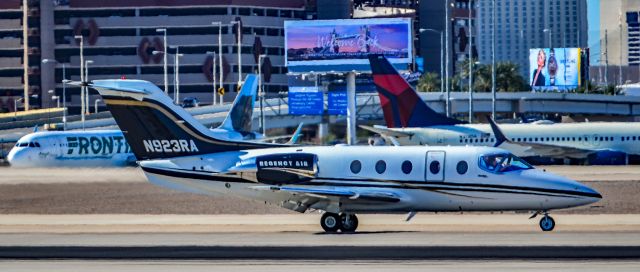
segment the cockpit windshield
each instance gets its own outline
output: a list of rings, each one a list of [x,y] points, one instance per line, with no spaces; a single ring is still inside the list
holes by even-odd
[[[17,144],[16,142],[16,147],[40,147],[40,146],[39,142],[18,142]]]
[[[521,170],[533,169],[535,168],[522,159],[512,154],[508,153],[497,153],[493,154],[482,155],[480,158],[479,165],[481,169],[491,172],[498,172],[502,173],[507,172]]]

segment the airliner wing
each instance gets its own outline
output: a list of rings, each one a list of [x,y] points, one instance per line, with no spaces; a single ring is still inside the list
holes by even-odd
[[[511,140],[505,135],[492,118],[487,116],[488,121],[496,138],[496,142],[495,147],[497,147],[505,149],[515,153],[528,154],[531,156],[540,156],[558,158],[564,158],[568,157],[573,158],[583,158],[591,154],[596,152],[596,150],[591,150],[571,147],[540,143],[522,142],[515,142]]]
[[[390,137],[410,137],[414,135],[413,133],[406,132],[394,130],[393,129],[378,127],[374,127],[363,125],[359,125],[360,128],[385,136]]]

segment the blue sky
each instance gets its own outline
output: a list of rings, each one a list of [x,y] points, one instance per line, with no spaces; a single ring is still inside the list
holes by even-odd
[[[600,61],[600,41],[599,43],[600,31],[599,29],[600,25],[600,0],[587,0],[587,7],[588,29],[588,46],[590,49],[590,54],[591,56],[590,61],[591,65],[598,65]]]

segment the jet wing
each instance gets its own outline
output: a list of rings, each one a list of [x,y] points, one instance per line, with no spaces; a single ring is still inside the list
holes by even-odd
[[[321,198],[337,197],[347,200],[363,200],[383,202],[397,202],[401,201],[401,197],[399,195],[389,192],[372,190],[368,189],[348,188],[342,189],[333,187],[317,186],[309,187],[311,186],[255,186],[251,189],[260,190],[281,191],[290,193],[294,195],[305,195],[310,197]]]
[[[380,127],[374,127],[363,125],[359,125],[360,128],[382,135],[386,136],[399,137],[410,137],[414,135],[413,133],[406,132],[394,130],[392,129]]]

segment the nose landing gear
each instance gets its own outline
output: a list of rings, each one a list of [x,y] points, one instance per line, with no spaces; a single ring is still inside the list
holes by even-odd
[[[553,218],[547,214],[545,214],[541,219],[539,223],[540,228],[544,231],[551,231],[553,230],[555,226],[555,222]]]
[[[350,233],[355,232],[358,226],[358,217],[354,214],[343,213],[339,215],[339,214],[327,212],[321,216],[320,224],[324,231],[330,233],[334,233],[339,230],[345,233]]]
[[[532,215],[529,219],[533,219],[534,218],[538,215],[540,214],[544,214],[539,223],[540,228],[544,231],[552,231],[555,227],[555,220],[550,216],[549,216],[547,211],[538,211]]]

